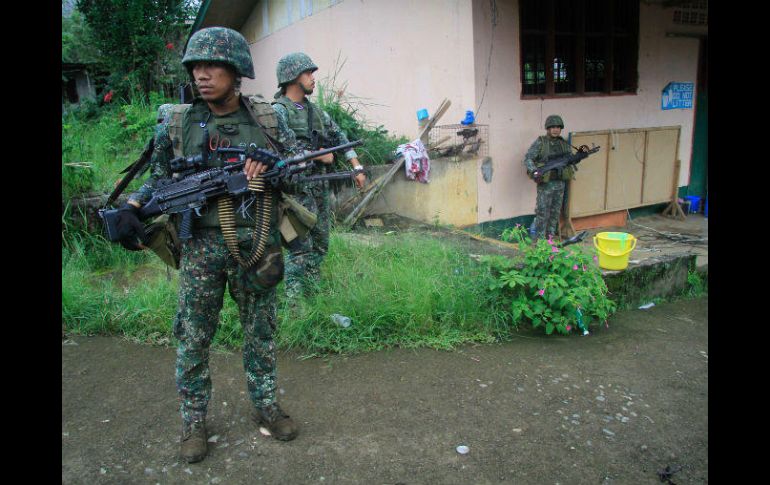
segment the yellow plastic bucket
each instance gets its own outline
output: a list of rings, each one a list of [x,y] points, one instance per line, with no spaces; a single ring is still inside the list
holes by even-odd
[[[600,232],[593,237],[594,244],[598,251],[598,261],[601,268],[612,270],[624,270],[628,265],[629,255],[636,245],[636,240],[634,236],[630,234],[622,232]]]

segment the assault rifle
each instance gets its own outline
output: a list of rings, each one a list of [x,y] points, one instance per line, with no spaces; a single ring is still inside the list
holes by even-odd
[[[274,188],[281,184],[292,184],[332,179],[353,178],[354,171],[339,172],[303,177],[302,172],[314,166],[312,159],[330,153],[361,145],[362,140],[356,141],[322,150],[310,152],[283,160],[273,152],[258,148],[218,148],[211,152],[223,155],[226,161],[223,167],[198,170],[207,167],[208,151],[189,157],[179,157],[171,160],[170,165],[175,177],[159,180],[149,202],[139,209],[139,220],[145,220],[163,214],[182,214],[179,236],[182,241],[192,237],[193,212],[201,217],[201,211],[207,204],[209,200],[226,194],[237,196],[247,193],[249,183],[243,170],[247,158],[267,165],[268,170],[259,175]],[[105,223],[108,239],[113,242],[119,241],[117,235],[118,209],[100,209],[99,214]]]
[[[565,168],[571,165],[575,165],[593,153],[599,151],[600,147],[596,146],[590,149],[585,145],[582,145],[576,154],[558,154],[549,156],[544,166],[536,169],[533,173],[533,177],[537,179],[542,177],[548,172],[552,170],[560,171]]]

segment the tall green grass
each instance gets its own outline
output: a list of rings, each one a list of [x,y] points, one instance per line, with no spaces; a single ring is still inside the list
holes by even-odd
[[[104,193],[111,191],[115,183],[121,176],[119,172],[138,158],[146,143],[153,134],[153,129],[156,123],[157,109],[159,105],[170,101],[157,93],[151,93],[149,100],[138,97],[131,103],[125,104],[115,101],[114,105],[97,106],[93,101],[86,100],[80,106],[67,109],[62,117],[62,199],[66,200],[85,193],[94,192]],[[126,192],[130,192],[141,185],[142,180],[133,180]]]
[[[300,350],[310,355],[337,352],[353,353],[397,346],[448,349],[464,342],[488,342],[507,337],[510,331],[504,310],[487,291],[490,277],[486,271],[453,246],[429,237],[412,234],[385,238],[373,246],[359,240],[355,234],[333,232],[329,252],[323,263],[321,284],[314,296],[299,300],[295,306],[290,306],[283,296],[283,283],[279,285],[279,326],[276,338],[279,348]],[[69,331],[81,334],[118,334],[143,341],[161,343],[172,343],[171,325],[176,308],[177,274],[172,271],[170,280],[162,263],[156,259],[145,260],[118,247],[119,255],[101,247],[109,256],[78,250],[79,244],[74,244],[75,249],[67,252],[62,269],[62,318]],[[227,292],[214,345],[238,348],[243,339],[236,306]],[[332,322],[331,317],[336,312],[352,318],[352,325],[345,329]],[[94,248],[102,244],[99,240],[87,242]]]
[[[313,352],[342,352],[375,350],[391,346],[449,348],[463,342],[477,341],[488,342],[504,336],[509,332],[504,310],[488,293],[490,275],[462,252],[451,245],[429,237],[411,233],[385,238],[378,246],[371,246],[346,233],[333,233],[330,242],[330,250],[324,262],[321,286],[318,293],[283,319],[278,343],[288,348],[297,347]],[[352,318],[352,325],[346,329],[334,323],[330,316],[336,312]]]

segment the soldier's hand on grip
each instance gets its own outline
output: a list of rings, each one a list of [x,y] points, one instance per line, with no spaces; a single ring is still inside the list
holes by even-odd
[[[117,231],[120,244],[125,248],[129,250],[136,251],[145,249],[143,243],[145,238],[144,225],[138,218],[139,209],[131,204],[127,203],[120,207],[116,224]]]

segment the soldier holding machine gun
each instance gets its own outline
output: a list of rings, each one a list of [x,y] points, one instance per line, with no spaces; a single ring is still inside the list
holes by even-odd
[[[178,309],[173,324],[173,333],[179,341],[176,365],[176,385],[180,397],[182,424],[181,457],[188,462],[200,462],[207,454],[206,414],[211,392],[209,365],[209,347],[217,329],[226,287],[237,304],[244,337],[243,358],[249,397],[254,405],[254,420],[267,428],[277,440],[292,440],[299,434],[297,425],[276,402],[276,357],[273,336],[276,326],[276,285],[283,279],[284,269],[277,209],[281,194],[275,182],[293,175],[299,164],[256,156],[261,148],[268,148],[281,156],[297,154],[296,147],[281,145],[277,140],[286,138],[270,104],[256,97],[240,95],[241,76],[255,78],[254,69],[247,42],[241,34],[228,28],[210,26],[191,35],[183,61],[200,95],[190,104],[173,106],[168,125],[169,145],[174,151],[174,171],[167,156],[162,167],[154,167],[151,185],[129,197],[129,202],[116,211],[104,211],[105,222],[111,221],[115,239],[129,249],[144,250],[146,241],[141,217],[157,213],[152,204],[163,212],[182,215],[179,234],[181,242]],[[212,190],[201,197],[200,187]]]
[[[534,242],[541,238],[553,235],[558,237],[558,226],[564,199],[567,181],[573,179],[577,163],[591,153],[597,151],[598,147],[589,150],[587,146],[581,146],[576,155],[571,155],[571,146],[561,135],[561,131],[564,127],[564,123],[561,117],[557,115],[549,115],[545,122],[546,135],[538,137],[532,144],[526,154],[523,163],[529,176],[537,183],[537,194],[534,225],[535,229]]]
[[[276,76],[280,91],[276,93],[273,107],[281,125],[287,127],[285,138],[280,138],[284,143],[312,150],[331,145],[341,145],[348,142],[347,137],[327,113],[307,98],[314,91],[315,85],[314,73],[318,68],[307,54],[300,52],[284,55],[277,63]],[[299,184],[291,188],[291,194],[308,210],[317,215],[317,223],[310,231],[307,238],[301,239],[290,245],[286,263],[286,292],[291,301],[298,296],[310,294],[320,280],[320,264],[328,251],[331,220],[330,191],[328,182],[308,184]],[[363,167],[358,160],[356,152],[351,149],[344,152],[344,156],[351,164],[355,173],[355,182],[358,188],[363,188],[366,178]],[[331,154],[321,160],[328,166],[333,165],[334,159]],[[327,168],[322,165],[315,170],[322,174]]]

